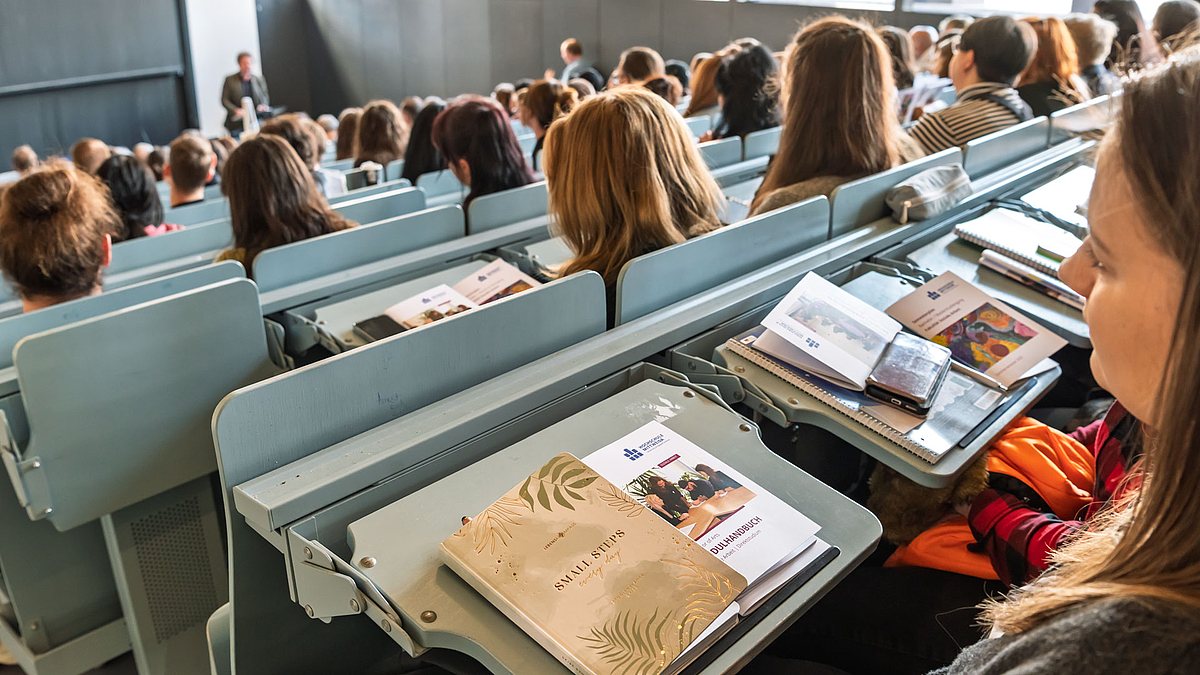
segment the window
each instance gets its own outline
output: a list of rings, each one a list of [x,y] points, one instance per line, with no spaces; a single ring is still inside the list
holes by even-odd
[[[951,14],[956,13],[976,14],[1001,13],[1042,16],[1053,15],[1065,15],[1072,11],[1073,0],[913,0],[908,8],[913,11]]]

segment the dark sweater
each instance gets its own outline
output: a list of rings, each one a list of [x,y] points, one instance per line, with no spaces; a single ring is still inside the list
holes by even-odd
[[[1102,673],[1125,673],[1141,675],[1180,675],[1200,673],[1200,612],[1189,613],[1161,602],[1146,601],[1151,604],[1125,599],[1110,599],[1094,603],[1084,608],[1070,612],[1026,632],[982,641],[964,650],[952,664],[929,675],[999,675],[1003,674],[1040,675],[1096,675]]]

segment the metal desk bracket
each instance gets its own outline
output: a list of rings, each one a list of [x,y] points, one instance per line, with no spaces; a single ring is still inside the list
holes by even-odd
[[[669,353],[671,367],[688,375],[683,379],[690,380],[697,385],[710,387],[719,392],[724,407],[729,408],[728,402],[742,403],[783,428],[790,425],[783,410],[776,406],[774,401],[758,387],[735,372],[704,359],[672,349]]]
[[[5,413],[0,410],[0,456],[16,493],[20,505],[25,508],[31,520],[42,520],[53,512],[51,498],[42,463],[39,457],[23,458]]]

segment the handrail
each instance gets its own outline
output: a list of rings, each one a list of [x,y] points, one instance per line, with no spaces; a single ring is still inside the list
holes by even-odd
[[[183,65],[175,65],[125,71],[19,84],[0,86],[0,97],[57,91],[74,88],[172,76],[181,78],[184,74]]]

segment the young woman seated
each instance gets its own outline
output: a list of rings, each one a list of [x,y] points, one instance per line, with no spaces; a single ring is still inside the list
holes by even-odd
[[[229,201],[231,227],[234,235],[234,248],[221,254],[216,260],[238,260],[245,266],[248,276],[253,277],[253,264],[258,254],[267,249],[343,230],[356,225],[332,210],[317,188],[311,172],[288,143],[279,136],[261,134],[243,143],[229,156],[221,189]]]
[[[412,185],[416,186],[420,177],[425,174],[445,169],[445,162],[433,143],[432,135],[434,122],[439,114],[446,109],[446,102],[438,97],[429,97],[415,119],[409,138],[409,142],[405,154],[404,168],[401,177],[409,180]]]
[[[864,23],[836,16],[818,20],[798,32],[789,49],[784,69],[785,121],[778,152],[751,205],[754,216],[820,195],[829,195],[840,184],[889,169],[921,154],[915,143],[900,130],[895,113],[895,92],[891,59],[887,48],[874,29]]]
[[[456,178],[471,189],[463,203],[463,210],[467,211],[472,201],[481,196],[522,186],[535,181],[522,152],[508,117],[494,99],[472,95],[458,98],[435,119],[433,129],[433,142]]]
[[[715,81],[721,113],[721,120],[711,134],[701,139],[708,140],[745,136],[754,132],[779,126],[781,122],[778,93],[774,82],[779,70],[779,65],[773,53],[764,45],[757,43],[743,43],[737,52],[723,58],[717,72]]]
[[[377,100],[364,107],[358,121],[355,148],[355,168],[368,161],[377,163],[385,167],[393,161],[403,158],[408,139],[408,127],[404,124],[400,110],[395,104],[387,100]]]
[[[543,149],[546,131],[554,120],[572,110],[580,99],[576,90],[557,80],[540,80],[530,87],[521,103],[518,116],[522,124],[533,130],[537,141],[532,154],[532,170],[539,171],[539,157]]]
[[[105,189],[97,178],[61,162],[52,162],[43,168],[28,174],[6,188],[0,201],[0,270],[21,298],[25,313],[64,302],[100,293],[103,269],[111,263],[113,237],[124,230],[123,224],[109,202]]]
[[[1022,20],[1033,28],[1037,38],[1037,49],[1033,60],[1018,81],[1017,90],[1021,97],[1030,107],[1035,116],[1045,116],[1089,99],[1091,95],[1079,72],[1079,64],[1075,43],[1063,20],[1054,17],[1044,19],[1032,18]]]
[[[575,255],[559,272],[563,276],[588,269],[601,274],[608,290],[608,324],[614,324],[616,281],[622,267],[632,259],[718,228],[722,194],[709,172],[682,117],[660,97],[641,87],[620,87],[585,100],[574,112],[552,124],[546,140],[545,171],[549,187],[549,210],[556,229]]]

